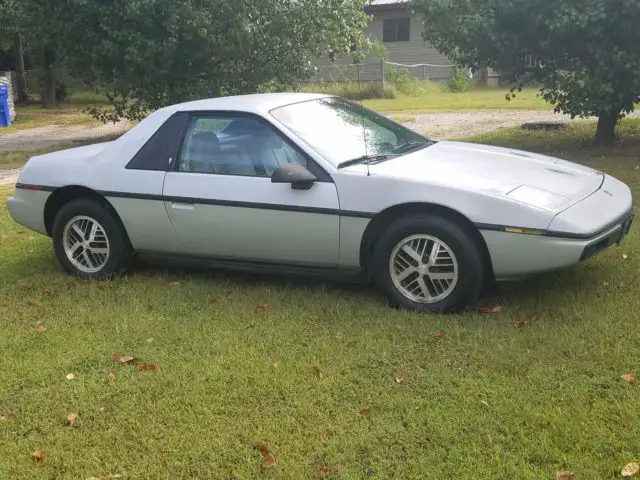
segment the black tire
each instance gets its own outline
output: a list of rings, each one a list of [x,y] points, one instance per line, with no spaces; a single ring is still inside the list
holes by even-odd
[[[59,263],[65,271],[75,276],[91,279],[106,279],[123,272],[130,266],[132,259],[132,250],[128,238],[114,215],[108,208],[89,198],[80,198],[71,201],[63,206],[57,214],[54,220],[52,234],[54,251]],[[77,216],[85,216],[95,220],[102,226],[109,243],[109,255],[105,264],[97,272],[86,272],[79,269],[70,261],[65,252],[63,237],[65,228],[68,222]]]
[[[415,311],[444,313],[457,311],[477,300],[483,287],[485,275],[483,258],[480,249],[469,232],[452,220],[433,215],[413,215],[400,218],[389,225],[378,238],[373,249],[371,264],[374,282],[394,306]],[[454,255],[458,266],[458,280],[449,295],[435,303],[424,303],[413,300],[403,294],[394,283],[389,268],[390,258],[395,247],[404,239],[419,234],[429,235],[445,243]]]

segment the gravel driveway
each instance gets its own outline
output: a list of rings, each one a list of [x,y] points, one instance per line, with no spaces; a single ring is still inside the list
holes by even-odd
[[[20,130],[14,133],[0,135],[0,152],[23,151],[37,150],[49,147],[65,141],[90,139],[109,135],[122,133],[130,127],[130,122],[126,121],[122,121],[116,124],[110,123],[97,126],[64,126],[56,125]]]
[[[454,139],[489,132],[500,128],[517,126],[528,122],[571,121],[569,116],[546,111],[534,110],[486,110],[476,111],[438,112],[434,113],[390,112],[388,116],[397,118],[410,128],[431,138],[438,140]],[[0,136],[0,152],[37,150],[68,140],[92,138],[122,132],[130,126],[125,121],[116,125],[108,124],[98,127],[68,127],[56,126],[36,128]],[[0,185],[9,184],[16,182],[19,169],[14,170],[0,170]]]
[[[532,122],[563,122],[570,121],[569,115],[556,114],[552,111],[528,110],[487,110],[479,111],[442,112],[412,114],[412,112],[390,113],[386,115],[398,118],[408,127],[435,140],[444,140],[460,138],[490,132],[505,127],[513,127]]]

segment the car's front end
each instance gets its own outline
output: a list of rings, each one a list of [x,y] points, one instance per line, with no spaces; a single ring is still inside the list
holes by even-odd
[[[599,188],[585,198],[554,215],[546,229],[533,229],[521,228],[517,225],[491,228],[485,227],[481,230],[492,259],[494,274],[498,280],[520,278],[569,266],[588,259],[614,245],[620,245],[629,232],[634,218],[632,193],[628,186],[611,176],[603,174],[603,180]]]

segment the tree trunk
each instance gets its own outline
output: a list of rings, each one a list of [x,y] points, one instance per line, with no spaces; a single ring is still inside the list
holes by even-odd
[[[44,52],[44,64],[45,70],[43,78],[43,89],[41,95],[41,101],[44,108],[56,108],[56,86],[54,66],[55,66],[55,51],[47,47]]]
[[[608,112],[600,114],[598,121],[596,136],[595,140],[597,145],[608,146],[612,146],[615,142],[616,139],[615,134],[617,124],[619,120],[620,110],[615,112]]]
[[[482,86],[487,86],[488,84],[488,67],[484,67],[480,69],[479,73],[479,77],[478,84]]]
[[[14,40],[14,51],[17,74],[17,102],[25,105],[28,101],[28,93],[24,60],[22,41],[20,34],[16,34]]]

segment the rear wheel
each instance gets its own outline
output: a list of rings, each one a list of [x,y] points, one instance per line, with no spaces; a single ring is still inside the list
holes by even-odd
[[[484,271],[482,258],[479,247],[464,228],[452,221],[438,216],[414,215],[398,219],[387,228],[375,244],[372,261],[373,276],[377,285],[395,306],[408,309],[426,312],[448,312],[458,310],[477,299],[483,285]]]
[[[101,279],[109,277],[124,270],[129,266],[131,257],[131,249],[126,235],[111,212],[105,207],[90,199],[76,199],[63,206],[55,217],[52,234],[55,254],[61,266],[69,273],[80,277]]]

